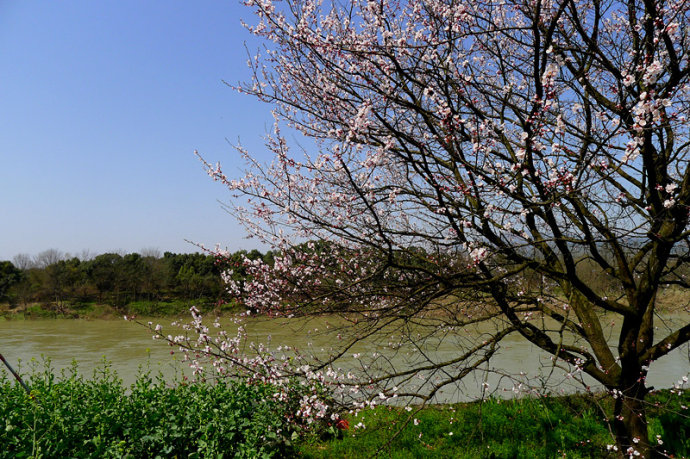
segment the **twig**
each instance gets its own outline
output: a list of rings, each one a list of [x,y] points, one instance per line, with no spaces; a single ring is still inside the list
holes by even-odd
[[[9,370],[15,378],[21,385],[30,397],[31,396],[31,392],[27,385],[24,382],[21,377],[11,366],[1,353],[0,354],[0,359],[5,365]]]

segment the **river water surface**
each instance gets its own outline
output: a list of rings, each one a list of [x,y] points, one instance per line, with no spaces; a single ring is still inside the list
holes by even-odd
[[[103,358],[107,359],[126,385],[133,383],[141,368],[149,368],[155,374],[161,372],[168,380],[181,371],[189,372],[178,353],[171,355],[171,348],[165,342],[153,340],[148,330],[140,325],[122,320],[55,320],[0,321],[0,351],[13,366],[27,372],[32,359],[49,358],[54,369],[68,368],[73,360],[78,362],[80,372],[86,376],[102,366]],[[458,401],[479,398],[482,394],[482,383],[488,383],[492,389],[499,388],[509,396],[515,382],[505,382],[500,373],[538,375],[550,370],[550,357],[516,335],[505,340],[499,353],[491,361],[492,373],[467,378],[462,385],[448,390],[436,400],[441,402]],[[296,320],[288,321],[277,319],[256,319],[249,322],[248,329],[253,340],[264,342],[270,339],[274,345],[283,344],[299,347],[325,348],[333,343],[333,335],[318,333],[308,333],[305,325]],[[657,388],[668,387],[690,372],[687,345],[652,363],[648,383]],[[432,351],[440,361],[457,354],[457,349],[450,345],[442,344]],[[560,390],[569,392],[577,389],[577,385],[568,386],[568,378],[562,378],[559,383]],[[345,369],[355,363],[350,355],[339,364]],[[376,352],[377,348],[365,346],[353,350],[364,353]],[[158,319],[164,326],[172,319]],[[404,356],[400,355],[400,365],[404,365]],[[676,318],[686,322],[688,318]]]

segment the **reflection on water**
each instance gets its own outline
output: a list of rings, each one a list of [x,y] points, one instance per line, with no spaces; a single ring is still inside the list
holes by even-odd
[[[152,340],[150,333],[140,325],[122,320],[38,320],[34,321],[0,321],[0,351],[13,366],[21,359],[20,367],[26,372],[28,360],[44,356],[50,359],[55,369],[68,368],[73,360],[77,360],[81,372],[87,376],[102,365],[103,357],[107,359],[126,385],[132,384],[141,366],[147,366],[155,373],[161,372],[169,379],[182,370],[186,371],[185,364],[178,361],[179,354],[171,355],[171,348],[165,342]],[[472,375],[461,384],[445,390],[437,399],[442,402],[474,399],[482,396],[482,384],[487,383],[490,389],[499,389],[506,395],[512,395],[513,382],[501,375],[526,373],[533,378],[532,383],[552,370],[551,357],[518,336],[510,336],[501,344],[501,350],[491,359],[488,374]],[[327,353],[336,340],[333,333],[324,332],[329,326],[326,318],[307,322],[301,320],[255,319],[250,321],[247,327],[251,340],[257,342],[271,341],[273,347],[286,344],[316,353]],[[687,345],[652,364],[648,383],[656,388],[669,387],[690,371]],[[381,350],[381,342],[369,342],[354,347],[338,364],[346,370],[361,363],[352,358],[352,353],[360,353],[365,356]],[[439,361],[450,359],[459,353],[452,339],[447,339],[424,351],[433,355],[433,359]],[[571,391],[583,387],[559,372],[555,372],[559,390]],[[411,349],[400,351],[394,362],[400,367],[414,360],[415,356]],[[164,326],[164,333],[175,333],[166,325],[171,319],[158,319]]]

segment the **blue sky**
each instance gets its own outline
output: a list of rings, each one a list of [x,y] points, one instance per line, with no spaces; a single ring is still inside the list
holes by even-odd
[[[235,82],[247,79],[245,41],[252,50],[259,46],[239,23],[241,18],[252,23],[250,11],[235,1],[120,0],[116,1],[70,0],[55,2],[26,0],[0,1],[0,255],[0,261],[21,253],[35,254],[49,248],[77,254],[86,249],[96,253],[117,250],[130,252],[148,248],[181,252],[196,251],[185,239],[209,245],[219,244],[231,250],[256,247],[233,218],[222,210],[217,200],[227,201],[230,193],[209,178],[192,152],[196,149],[210,162],[221,161],[229,173],[243,166],[229,142],[238,141],[261,155],[263,136],[272,123],[270,107],[232,90],[221,81]]]

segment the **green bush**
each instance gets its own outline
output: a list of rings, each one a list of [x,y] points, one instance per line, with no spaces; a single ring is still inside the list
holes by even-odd
[[[284,406],[273,399],[274,388],[268,385],[221,381],[214,384],[202,383],[179,384],[170,388],[161,380],[154,380],[145,373],[127,391],[113,372],[105,365],[94,377],[87,379],[79,375],[75,364],[71,369],[56,376],[48,366],[41,372],[33,372],[27,379],[31,396],[3,374],[0,378],[0,419],[4,419],[5,425],[0,431],[0,457],[208,457],[268,457],[289,455],[292,447],[290,441],[295,428],[288,422]]]

